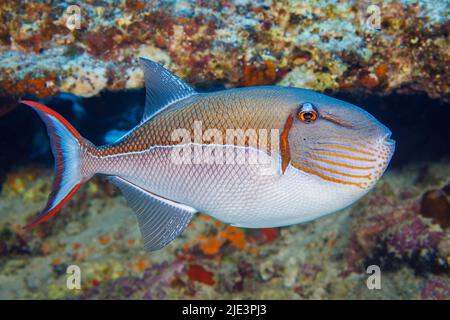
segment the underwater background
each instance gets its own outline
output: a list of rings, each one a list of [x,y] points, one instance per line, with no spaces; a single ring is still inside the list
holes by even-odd
[[[246,1],[141,1],[86,0],[82,1],[2,1],[0,5],[0,299],[372,299],[450,299],[450,112],[449,97],[450,35],[449,2],[417,0],[387,1]],[[363,107],[392,130],[397,148],[390,166],[375,189],[351,207],[340,212],[306,224],[270,229],[237,229],[200,213],[181,236],[164,249],[151,253],[144,251],[135,217],[118,190],[103,177],[97,177],[82,187],[72,200],[53,218],[30,230],[21,229],[45,207],[53,176],[53,161],[45,128],[34,112],[17,104],[23,98],[41,102],[63,115],[85,137],[97,145],[112,142],[139,122],[144,104],[143,74],[138,62],[140,56],[157,61],[201,91],[247,86],[278,84],[312,89]],[[67,267],[75,264],[81,269],[81,289],[67,289]],[[381,289],[369,289],[367,268],[374,265],[381,269]]]

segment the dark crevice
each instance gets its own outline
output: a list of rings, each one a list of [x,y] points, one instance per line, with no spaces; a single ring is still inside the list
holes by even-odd
[[[398,94],[392,94],[384,97],[376,95],[364,96],[357,96],[346,93],[337,93],[334,97],[352,103],[365,109],[385,125],[392,131],[392,138],[396,140],[396,150],[390,166],[399,167],[414,162],[432,162],[440,160],[444,158],[450,158],[450,121],[450,105],[440,100],[431,99],[425,94],[404,95]]]
[[[380,121],[392,130],[394,138],[397,142],[397,148],[391,166],[398,167],[416,161],[431,162],[450,157],[449,143],[450,139],[450,106],[442,101],[428,98],[425,94],[404,95],[394,94],[382,97],[375,95],[363,96],[340,92],[332,96],[362,107],[371,113]],[[105,142],[105,134],[112,130],[125,131],[134,127],[139,121],[143,108],[145,97],[145,90],[121,92],[106,92],[97,97],[89,98],[78,98],[67,95],[63,95],[45,100],[45,104],[56,110],[69,120],[80,133],[95,144],[100,145]],[[0,117],[0,147],[2,151],[0,155],[0,177],[14,166],[19,166],[32,162],[36,162],[51,166],[52,162],[48,141],[43,124],[35,113],[27,107],[20,107]]]

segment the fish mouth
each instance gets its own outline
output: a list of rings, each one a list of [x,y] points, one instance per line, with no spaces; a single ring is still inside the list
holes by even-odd
[[[390,132],[389,132],[382,138],[382,142],[385,146],[390,147],[394,147],[396,143],[395,140],[391,139],[391,137],[392,133]]]

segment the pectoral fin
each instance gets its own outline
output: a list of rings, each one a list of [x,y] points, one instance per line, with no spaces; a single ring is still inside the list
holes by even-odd
[[[183,232],[191,220],[193,216],[197,211],[192,208],[155,195],[119,177],[110,177],[110,181],[120,189],[125,197],[130,207],[135,211],[139,226],[143,239],[145,249],[149,251],[159,250],[167,245]]]

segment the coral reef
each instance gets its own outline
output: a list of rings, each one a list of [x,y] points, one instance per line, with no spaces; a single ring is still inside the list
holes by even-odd
[[[75,17],[67,10],[71,2],[62,1],[35,2],[2,2],[0,13],[0,96],[19,96],[30,94],[40,97],[48,97],[63,91],[86,97],[96,95],[102,90],[119,90],[143,87],[143,76],[138,64],[138,56],[145,56],[160,62],[183,78],[200,88],[216,84],[228,87],[269,84],[278,84],[305,87],[320,91],[333,90],[362,90],[385,94],[395,90],[403,92],[410,90],[424,91],[431,97],[448,98],[449,70],[448,39],[449,15],[445,1],[355,1],[337,2],[332,0],[312,1],[156,1],[79,1],[80,25],[73,29],[66,26]],[[378,5],[378,11],[367,11],[370,5]]]
[[[229,298],[238,299],[326,299],[335,298],[377,299],[386,298],[422,299],[448,299],[450,295],[450,230],[434,218],[424,214],[423,202],[430,190],[448,191],[449,161],[430,164],[425,173],[433,178],[426,178],[417,163],[400,170],[389,171],[374,191],[350,208],[339,213],[307,224],[275,229],[240,229],[227,225],[201,214],[195,218],[183,234],[164,250],[148,254],[143,250],[137,225],[133,214],[115,188],[102,178],[97,178],[82,188],[75,198],[53,219],[27,232],[21,227],[30,220],[45,203],[51,182],[48,169],[32,166],[9,172],[3,184],[0,200],[0,298],[143,299]],[[382,290],[369,290],[366,286],[367,277],[366,270],[369,265],[379,265],[382,273]],[[67,290],[66,285],[68,265],[79,265],[82,273],[81,290]],[[412,182],[422,179],[420,188]]]
[[[450,202],[448,198],[448,194],[445,193],[444,187],[442,190],[432,190],[428,191],[423,195],[421,203],[421,211],[422,215],[432,218],[444,228],[450,227]]]
[[[450,299],[450,165],[448,149],[449,43],[449,12],[445,1],[406,0],[374,1],[256,1],[238,0],[188,1],[180,0],[152,1],[78,0],[81,16],[79,28],[68,28],[67,23],[73,18],[68,1],[4,2],[0,3],[0,123],[4,136],[0,158],[0,299],[341,299]],[[138,56],[148,57],[161,63],[200,90],[213,88],[275,84],[304,87],[354,97],[346,100],[363,106],[391,128],[399,144],[392,165],[373,191],[352,206],[340,212],[306,224],[270,229],[241,229],[230,226],[202,214],[197,215],[182,235],[161,251],[151,253],[144,251],[135,217],[118,190],[102,177],[96,177],[88,183],[51,219],[30,230],[23,229],[45,205],[51,187],[50,150],[42,123],[25,110],[12,112],[19,97],[32,95],[45,101],[51,108],[55,108],[95,144],[109,143],[138,123],[145,95],[144,90],[125,90],[143,87],[143,75],[138,63]],[[72,265],[80,266],[82,288],[71,290],[66,287],[67,268]],[[382,288],[371,290],[367,287],[368,266],[380,266]],[[378,8],[381,20],[375,19]],[[365,98],[368,91],[373,99]]]

